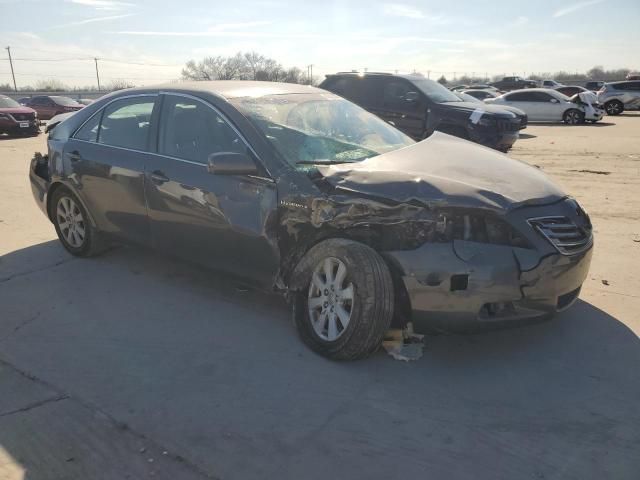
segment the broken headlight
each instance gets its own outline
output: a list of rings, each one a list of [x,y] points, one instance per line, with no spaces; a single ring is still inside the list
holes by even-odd
[[[523,248],[530,248],[528,241],[516,230],[503,220],[495,216],[487,214],[468,213],[464,212],[446,213],[440,214],[436,227],[437,232],[441,241],[463,240],[476,242],[502,245],[506,245]]]

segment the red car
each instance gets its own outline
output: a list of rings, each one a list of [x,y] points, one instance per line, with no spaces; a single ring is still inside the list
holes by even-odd
[[[37,113],[34,109],[21,105],[10,97],[0,95],[0,134],[4,133],[15,134],[26,134],[37,135],[39,131],[38,117]]]
[[[68,97],[62,96],[34,96],[27,105],[37,111],[38,117],[42,120],[47,120],[59,114],[76,111],[84,107],[85,106]]]

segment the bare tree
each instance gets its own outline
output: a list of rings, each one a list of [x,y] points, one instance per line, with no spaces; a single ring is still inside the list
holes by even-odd
[[[305,83],[305,77],[300,69],[295,67],[286,70],[276,60],[252,51],[245,53],[240,52],[230,57],[219,56],[215,57],[208,57],[199,62],[192,60],[186,63],[182,71],[182,78],[190,80],[231,80],[235,79],[242,80],[281,81],[292,83]]]
[[[36,82],[35,86],[35,90],[38,91],[54,92],[55,91],[67,91],[71,88],[61,81],[57,79],[41,79]]]

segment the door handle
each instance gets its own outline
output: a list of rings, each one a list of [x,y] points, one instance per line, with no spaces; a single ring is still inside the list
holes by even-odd
[[[156,170],[151,173],[151,180],[155,183],[159,185],[160,185],[166,182],[170,181],[170,178],[166,176],[163,172],[159,170]]]
[[[81,160],[82,158],[78,150],[74,150],[68,154],[68,159],[69,157],[70,161],[75,162]]]

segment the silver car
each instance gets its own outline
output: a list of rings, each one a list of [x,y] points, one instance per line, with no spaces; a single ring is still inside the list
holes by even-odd
[[[598,93],[598,103],[603,104],[608,115],[619,115],[625,110],[640,109],[640,81],[623,81],[606,83]]]

